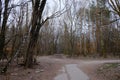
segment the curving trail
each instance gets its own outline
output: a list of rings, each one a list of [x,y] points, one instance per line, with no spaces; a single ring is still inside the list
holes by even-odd
[[[95,80],[91,78],[92,75],[93,77],[92,72],[95,72],[92,70],[95,70],[97,66],[105,63],[120,63],[120,60],[89,60],[75,59],[62,58],[50,57],[46,56],[48,57],[43,57],[39,60],[45,60],[43,61],[50,63],[48,62],[57,64],[60,63],[58,64],[63,64],[63,65],[59,71],[59,73],[55,76],[53,80],[92,80],[90,79]],[[94,79],[97,80],[99,79]]]

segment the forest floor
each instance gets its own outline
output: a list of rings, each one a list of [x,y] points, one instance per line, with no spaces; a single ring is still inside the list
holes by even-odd
[[[38,60],[38,65],[36,65],[31,69],[24,69],[23,67],[16,65],[11,65],[9,68],[8,72],[6,74],[2,75],[0,75],[0,80],[56,80],[54,79],[57,75],[61,74],[61,68],[66,65],[71,64],[77,64],[78,68],[84,72],[89,78],[91,80],[119,80],[120,78],[120,60],[110,59],[99,59],[101,60],[97,59],[72,59],[64,57],[64,56],[55,55],[53,56],[48,56],[38,57],[37,62]]]

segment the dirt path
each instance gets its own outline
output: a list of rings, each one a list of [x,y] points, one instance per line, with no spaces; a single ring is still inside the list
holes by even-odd
[[[61,68],[58,70],[58,74],[56,74],[55,80],[88,80],[88,76],[90,80],[100,80],[96,77],[96,73],[95,73],[98,67],[105,63],[120,63],[120,60],[87,60],[75,59],[71,59],[61,58],[63,59],[59,58],[56,58],[52,56],[53,57],[44,57],[40,58],[41,62],[42,60],[46,61],[50,61],[50,62],[62,64]],[[78,78],[81,76],[76,74],[78,73],[82,75],[83,76],[87,76],[83,78],[85,79],[76,79],[72,78],[74,79],[69,79],[68,76],[69,75],[75,76],[76,78],[76,75],[79,76]],[[74,65],[73,66],[73,70],[71,69],[69,69],[69,71],[66,72],[69,74],[66,74],[65,70],[63,69],[67,67],[65,66],[71,64],[69,65],[74,64],[76,64]],[[74,66],[76,68],[75,65],[77,65],[77,66],[79,69],[79,70],[74,69]],[[70,73],[74,72],[73,74]],[[75,72],[74,73],[75,70],[77,71]],[[72,72],[70,71],[71,70],[72,70]],[[61,69],[62,67],[62,71]]]
[[[64,73],[62,72],[64,72],[64,68],[69,67],[69,70],[67,70],[68,75],[69,73],[70,78],[77,77],[71,74],[72,73],[71,70],[73,71],[75,70],[79,72],[74,72],[74,74],[80,73],[82,75],[76,75],[79,76],[84,75],[88,77],[89,77],[90,80],[101,80],[96,77],[96,73],[95,72],[97,68],[101,65],[105,63],[112,63],[110,62],[114,63],[119,62],[120,64],[120,60],[92,60],[70,59],[66,58],[62,57],[64,58],[60,58],[53,56],[46,56],[42,57],[39,57],[38,60],[39,64],[37,65],[32,69],[25,69],[15,65],[16,66],[11,66],[7,74],[3,75],[0,75],[0,80],[55,80],[55,76],[56,77],[60,74],[65,77],[67,76],[69,76]],[[65,79],[59,79],[62,80],[67,80],[67,79],[67,78]],[[69,79],[68,80],[72,80],[73,79]],[[86,78],[87,79],[82,79],[84,80],[88,79]],[[75,65],[70,65],[73,64]],[[75,68],[72,68],[73,67]],[[74,77],[71,77],[72,76]]]

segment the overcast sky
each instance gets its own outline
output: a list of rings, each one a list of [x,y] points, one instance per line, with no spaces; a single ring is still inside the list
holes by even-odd
[[[46,6],[45,7],[44,14],[42,15],[47,16],[49,16],[53,14],[57,11],[58,11],[62,10],[67,4],[67,8],[68,7],[72,6],[73,8],[73,3],[76,5],[74,5],[76,8],[77,11],[80,7],[88,7],[88,5],[90,1],[91,0],[47,0]],[[12,0],[14,4],[20,4],[22,2],[26,2],[30,0]],[[32,3],[29,3],[29,7],[31,4]],[[71,9],[72,9],[72,8],[71,7]]]

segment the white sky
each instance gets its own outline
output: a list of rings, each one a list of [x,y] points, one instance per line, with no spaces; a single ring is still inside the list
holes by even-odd
[[[88,5],[90,1],[91,0],[47,0],[47,4],[45,8],[44,15],[45,16],[49,16],[56,12],[57,11],[59,11],[63,9],[66,5],[67,4],[67,5],[69,8],[72,4],[72,7],[74,2],[76,9],[77,11],[79,8],[85,6],[83,7],[88,7]],[[30,0],[12,0],[14,4],[20,4],[22,2],[26,2]],[[66,3],[64,2],[68,2]],[[30,4],[31,4],[31,3],[30,2]],[[72,9],[72,8],[71,7],[71,9]],[[30,15],[30,14],[29,13],[29,15]]]

